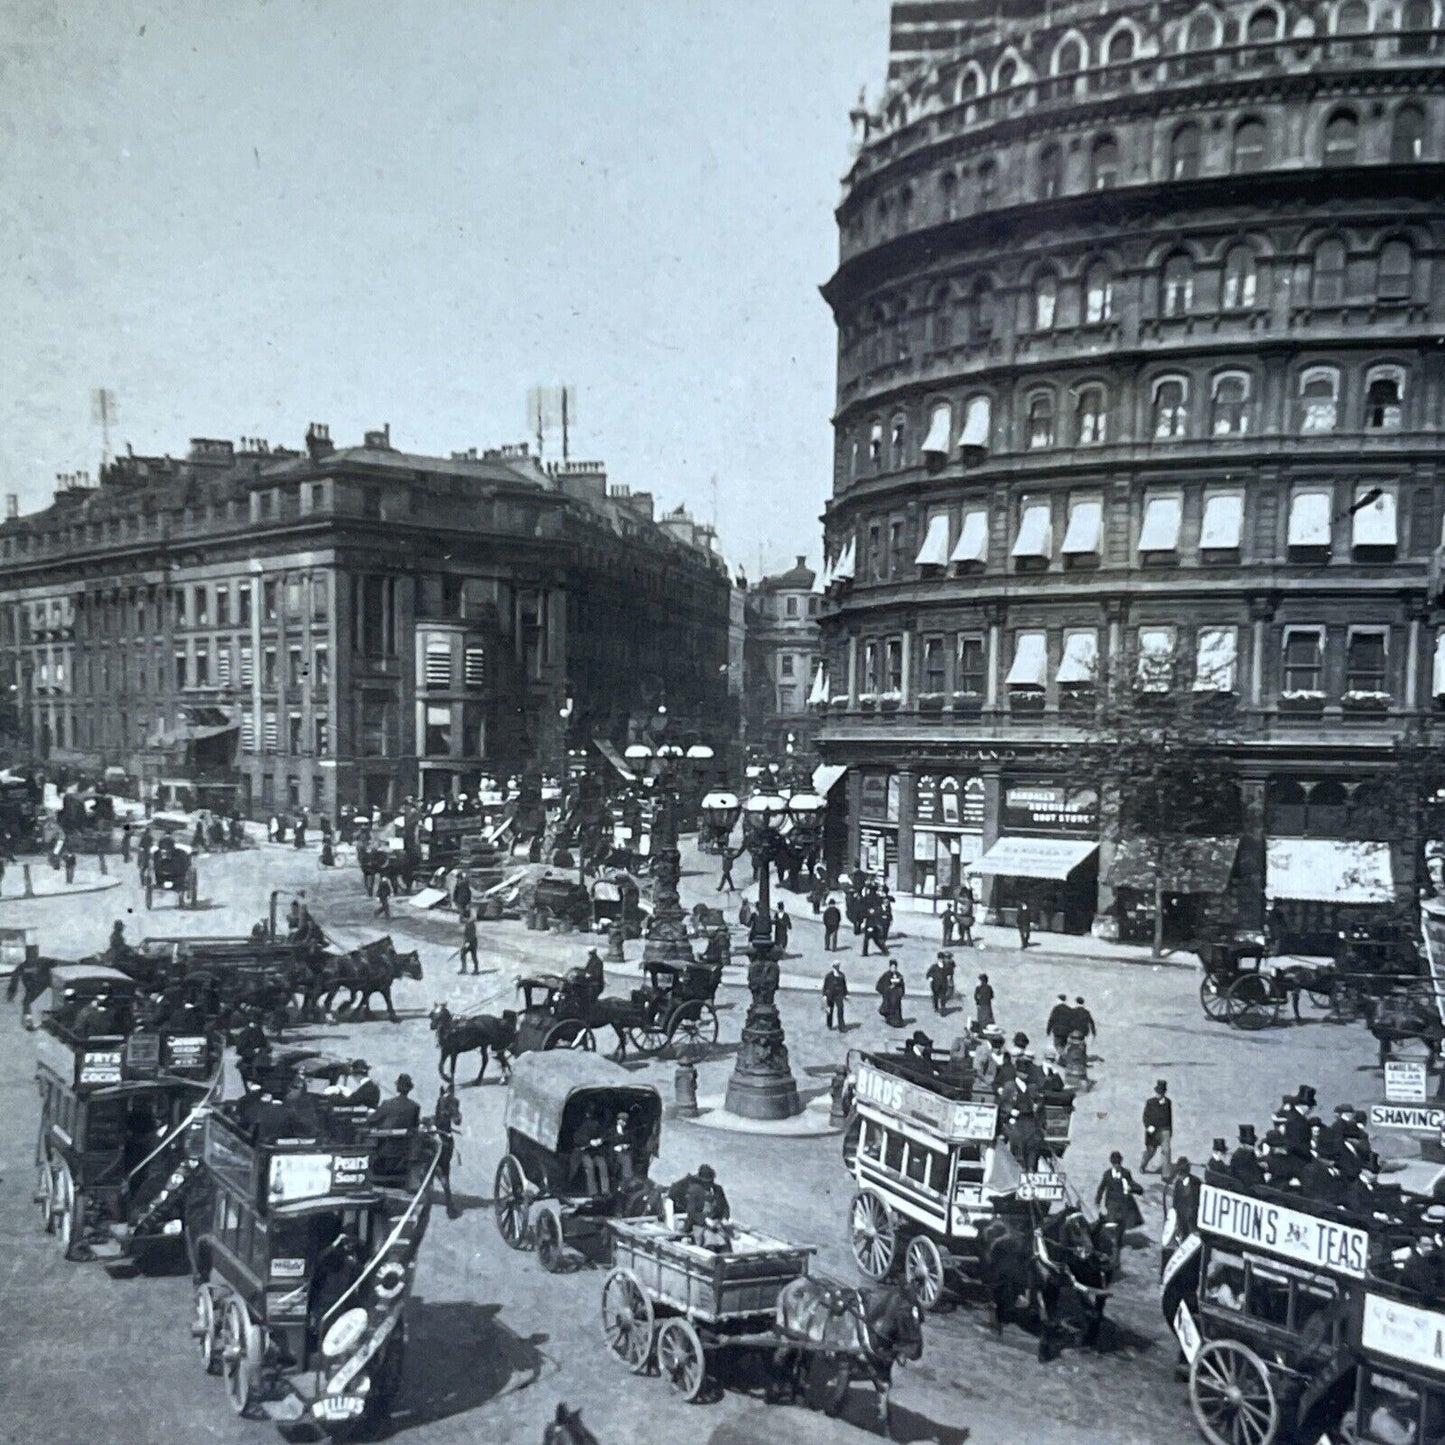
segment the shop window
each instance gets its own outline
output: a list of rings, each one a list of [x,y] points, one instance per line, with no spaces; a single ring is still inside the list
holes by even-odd
[[[1234,130],[1232,160],[1232,167],[1235,173],[1242,174],[1256,172],[1264,168],[1266,141],[1266,130],[1264,122],[1255,118],[1247,118],[1239,121]]]
[[[1037,161],[1037,194],[1040,199],[1049,199],[1059,196],[1062,188],[1062,152],[1058,145],[1052,142],[1045,145],[1039,153]]]
[[[1391,366],[1379,366],[1369,369],[1366,380],[1365,429],[1373,431],[1395,431],[1401,428],[1405,375],[1402,368]]]
[[[1283,662],[1283,685],[1285,693],[1304,693],[1315,694],[1320,693],[1323,675],[1323,630],[1315,628],[1287,628],[1284,639]]]
[[[1300,381],[1301,414],[1300,429],[1304,433],[1327,433],[1335,430],[1338,416],[1339,372],[1333,367],[1314,367],[1302,373]]]
[[[1105,190],[1113,188],[1119,183],[1120,171],[1120,156],[1118,143],[1111,135],[1099,136],[1094,142],[1090,158],[1090,188],[1094,190]]]
[[[1380,694],[1387,692],[1387,634],[1383,631],[1352,629],[1347,642],[1345,688],[1347,692]]]
[[[1327,238],[1319,243],[1313,256],[1310,294],[1312,303],[1317,306],[1337,305],[1343,300],[1346,259],[1344,243],[1336,238]]]
[[[1106,263],[1100,261],[1092,264],[1086,274],[1084,286],[1084,317],[1087,324],[1099,324],[1112,319],[1113,303],[1113,284],[1111,271]]]
[[[1167,318],[1176,318],[1188,315],[1192,309],[1194,296],[1193,265],[1191,258],[1186,253],[1176,252],[1166,259],[1161,275],[1160,292],[1160,314]]]
[[[1377,270],[1376,293],[1380,300],[1409,300],[1413,293],[1413,251],[1408,242],[1399,239],[1386,242],[1381,248]]]
[[[985,639],[982,635],[970,633],[959,633],[956,640],[955,681],[954,692],[981,697],[986,692],[986,648]]]
[[[1230,248],[1225,257],[1221,299],[1223,309],[1227,311],[1250,309],[1255,306],[1257,300],[1258,280],[1256,260],[1252,248],[1243,243]]]
[[[1087,385],[1079,389],[1076,404],[1075,429],[1075,442],[1080,446],[1101,444],[1106,441],[1107,417],[1104,387],[1097,385]]]
[[[1323,164],[1327,167],[1342,167],[1354,165],[1357,159],[1358,139],[1358,124],[1354,113],[1346,110],[1336,112],[1327,122],[1324,135]]]
[[[1046,331],[1052,329],[1055,323],[1058,285],[1056,277],[1051,273],[1045,272],[1035,279],[1032,300],[1032,323],[1034,331]]]
[[[1032,450],[1052,447],[1054,443],[1054,401],[1051,391],[1038,391],[1030,397],[1028,405],[1028,447]]]
[[[1214,378],[1211,402],[1211,434],[1217,437],[1244,436],[1249,430],[1250,380],[1248,373],[1229,372],[1219,374]]]
[[[1170,178],[1174,180],[1187,180],[1197,178],[1200,172],[1201,134],[1199,126],[1193,122],[1185,122],[1177,127],[1172,134],[1170,148]]]
[[[1187,401],[1187,380],[1182,377],[1165,377],[1156,381],[1153,388],[1152,417],[1152,434],[1156,440],[1168,440],[1181,438],[1187,435],[1188,424]]]

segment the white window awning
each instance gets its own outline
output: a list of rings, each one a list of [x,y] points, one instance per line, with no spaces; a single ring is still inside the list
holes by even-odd
[[[831,585],[833,580],[833,560],[825,553],[823,570],[818,585],[821,592],[825,593]]]
[[[1202,550],[1233,550],[1240,548],[1242,532],[1243,496],[1235,493],[1217,493],[1206,497],[1199,545]]]
[[[950,562],[956,564],[981,563],[986,561],[988,546],[987,512],[983,507],[965,510],[959,537],[949,558]]]
[[[1328,493],[1320,491],[1296,492],[1291,499],[1288,528],[1287,545],[1291,547],[1328,547],[1330,543],[1330,520],[1331,499]]]
[[[935,405],[932,412],[929,429],[920,447],[923,453],[938,456],[945,456],[949,453],[952,425],[952,409],[947,403]]]
[[[812,791],[818,796],[826,798],[831,790],[847,772],[847,765],[819,764],[815,769],[812,776]]]
[[[1389,844],[1384,842],[1285,838],[1267,838],[1265,894],[1269,899],[1352,904],[1381,904],[1393,901],[1395,894]]]
[[[1445,630],[1437,636],[1434,655],[1432,679],[1432,695],[1438,698],[1445,695]]]
[[[1084,839],[1042,838],[1008,836],[1000,838],[979,858],[965,869],[969,874],[1026,878],[1062,881],[1094,855],[1098,846],[1096,841]]]
[[[988,397],[977,396],[970,400],[967,407],[964,426],[960,440],[960,447],[986,450],[989,445],[991,425],[991,403]]]
[[[1096,681],[1098,657],[1097,633],[1092,630],[1066,633],[1064,644],[1064,652],[1055,680],[1061,684],[1085,684]]]
[[[1158,495],[1147,498],[1139,540],[1139,552],[1168,552],[1177,550],[1182,512],[1182,498],[1176,495]]]
[[[1012,687],[1044,687],[1046,679],[1046,634],[1042,632],[1021,632],[1016,637],[1014,660],[1006,680],[1006,685]]]
[[[849,537],[834,568],[832,578],[833,582],[851,581],[854,577],[855,571],[856,539]]]
[[[1396,498],[1394,492],[1384,488],[1372,503],[1361,507],[1353,513],[1352,543],[1353,547],[1395,547],[1398,543]],[[1360,502],[1370,489],[1362,488],[1357,491],[1356,502]]]
[[[917,567],[947,567],[949,560],[949,519],[946,513],[938,513],[930,518],[924,539],[915,560]]]
[[[1102,501],[1098,499],[1085,499],[1074,502],[1070,509],[1066,531],[1061,550],[1064,555],[1092,555],[1099,551],[1102,517]]]
[[[830,690],[827,670],[825,666],[819,665],[814,674],[808,699],[809,705],[821,705],[830,701]]]
[[[1022,510],[1018,531],[1011,553],[1014,558],[1048,558],[1052,550],[1051,508],[1047,501],[1026,503]]]
[[[1202,628],[1199,634],[1193,691],[1232,692],[1236,686],[1238,633],[1236,627]]]

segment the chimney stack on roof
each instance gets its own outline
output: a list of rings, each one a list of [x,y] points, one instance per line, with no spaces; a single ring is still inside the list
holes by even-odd
[[[5,494],[5,521],[17,520],[19,514],[18,509],[18,494]]]
[[[366,449],[387,450],[392,450],[389,422],[381,430],[367,430],[364,435],[364,445]]]
[[[305,440],[306,448],[311,460],[315,462],[332,453],[335,449],[330,435],[329,424],[311,422],[308,427]]]

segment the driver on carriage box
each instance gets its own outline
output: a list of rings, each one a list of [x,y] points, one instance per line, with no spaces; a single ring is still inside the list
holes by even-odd
[[[716,1182],[716,1173],[709,1164],[702,1164],[695,1174],[686,1176],[672,1185],[665,1196],[672,1208],[674,1226],[699,1246],[714,1246],[727,1240],[726,1232],[722,1227],[730,1217],[730,1206],[722,1186]]]
[[[381,1091],[376,1082],[369,1077],[370,1067],[366,1061],[358,1058],[352,1061],[348,1070],[349,1077],[362,1080],[358,1086],[346,1094],[344,1103],[349,1106],[360,1107],[376,1110],[381,1106]]]

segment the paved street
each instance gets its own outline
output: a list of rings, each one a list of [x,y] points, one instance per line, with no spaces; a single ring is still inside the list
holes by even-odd
[[[557,1278],[502,1246],[489,1209],[493,1172],[502,1149],[503,1086],[463,1087],[464,1133],[454,1178],[466,1212],[454,1223],[437,1211],[422,1254],[397,1439],[420,1442],[537,1442],[559,1399],[579,1407],[601,1441],[861,1441],[872,1437],[871,1397],[856,1389],[847,1418],[836,1423],[798,1409],[768,1406],[745,1379],[714,1403],[677,1405],[659,1380],[629,1377],[605,1350],[597,1321],[603,1271],[591,1267]],[[32,1043],[9,1008],[0,1022],[0,1281],[6,1327],[0,1358],[0,1442],[267,1441],[275,1427],[232,1417],[218,1382],[204,1375],[188,1334],[190,1289],[185,1273],[114,1281],[96,1267],[66,1263],[38,1227],[30,1198],[35,1120]],[[1372,1042],[1362,1026],[1299,1025],[1247,1036],[1204,1022],[1197,999],[1197,974],[1180,967],[991,948],[958,951],[960,991],[969,995],[979,966],[991,973],[1000,1023],[1043,1042],[1043,1021],[1056,992],[1083,993],[1100,1024],[1094,1090],[1079,1101],[1067,1171],[1088,1195],[1114,1146],[1137,1164],[1141,1107],[1156,1076],[1168,1078],[1176,1109],[1176,1149],[1202,1161],[1213,1133],[1232,1135],[1238,1120],[1264,1121],[1281,1094],[1312,1081],[1323,1105],[1378,1097]],[[901,1439],[943,1442],[1078,1442],[1108,1440],[1170,1442],[1193,1437],[1184,1390],[1171,1376],[1172,1351],[1154,1300],[1157,1249],[1128,1250],[1099,1356],[1072,1350],[1050,1365],[1036,1364],[1033,1337],[1014,1325],[996,1339],[977,1303],[929,1318],[923,1362],[901,1372],[896,1389]],[[129,936],[244,932],[263,911],[269,887],[302,888],[323,926],[345,943],[382,931],[355,871],[320,872],[314,855],[270,847],[201,861],[201,910],[186,913],[167,903],[148,916],[130,870],[110,892],[0,905],[0,923],[37,923],[44,952],[64,957],[101,949],[112,918],[125,917]],[[531,934],[518,923],[483,926],[483,978],[456,977],[457,928],[449,916],[418,917],[399,900],[386,930],[422,952],[426,978],[396,989],[402,1023],[311,1029],[304,1037],[325,1049],[366,1056],[386,1090],[403,1067],[415,1075],[424,1109],[436,1098],[435,1055],[425,1014],[435,1000],[463,1008],[509,1002],[518,971],[581,962],[589,940]],[[818,1249],[815,1270],[857,1280],[845,1234],[850,1187],[836,1138],[762,1139],[667,1121],[657,1173],[665,1182],[710,1161],[729,1192],[735,1217]],[[795,1071],[805,1090],[823,1090],[843,1044],[824,1030],[819,997],[796,989],[779,997]],[[886,1041],[871,987],[880,967],[845,930],[844,959],[854,993],[849,1047],[878,1047]],[[905,1016],[944,1040],[965,1016],[934,1020],[922,976],[937,945],[932,924],[895,945],[910,989]],[[722,1044],[700,1070],[700,1093],[722,1093],[744,1013],[745,989],[722,990]],[[798,921],[785,971],[818,978],[826,965],[820,930],[803,899],[786,898]],[[715,862],[685,851],[684,902],[714,901]],[[637,1069],[672,1098],[674,1065],[666,1059]],[[1151,1181],[1145,1217],[1156,1239],[1160,1220],[1157,1181]],[[901,916],[905,935],[924,924]]]

